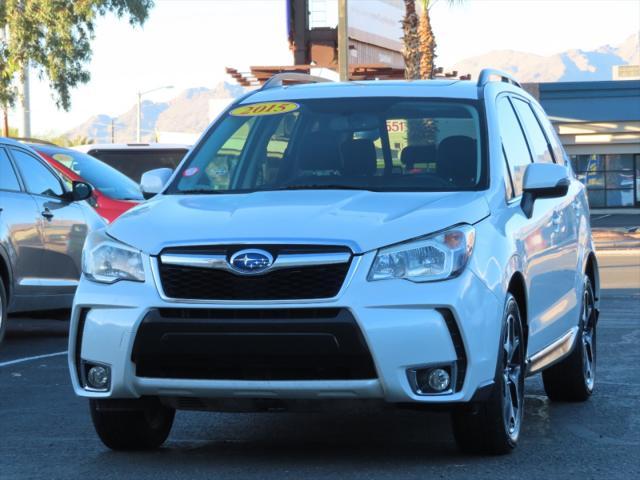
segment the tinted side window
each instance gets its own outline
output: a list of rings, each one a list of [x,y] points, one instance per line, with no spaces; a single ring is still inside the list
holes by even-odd
[[[533,104],[533,108],[537,117],[545,132],[555,158],[556,163],[563,165],[567,165],[569,163],[568,158],[554,127],[552,125],[542,108],[537,105]]]
[[[533,157],[535,162],[544,163],[553,163],[553,158],[550,152],[546,138],[532,110],[528,103],[518,99],[513,99],[513,104],[517,111],[526,131]]]
[[[13,149],[12,153],[21,172],[28,191],[34,194],[52,196],[61,196],[64,192],[60,181],[36,158],[20,150]]]
[[[0,148],[0,190],[20,191],[19,183],[15,172],[11,164],[8,156],[4,149]]]
[[[531,158],[524,135],[518,120],[509,100],[507,97],[500,97],[497,104],[500,131],[504,150],[513,182],[514,193],[516,197],[522,194],[522,186],[525,169],[531,162]]]

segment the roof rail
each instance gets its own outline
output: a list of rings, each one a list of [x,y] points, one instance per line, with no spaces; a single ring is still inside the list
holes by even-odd
[[[477,84],[478,87],[484,87],[490,80],[491,76],[496,76],[500,77],[500,81],[511,84],[518,87],[522,88],[519,82],[509,73],[501,70],[490,68],[484,68],[480,73]]]
[[[282,86],[287,82],[296,83],[314,83],[331,82],[332,80],[322,77],[302,73],[292,72],[283,72],[274,75],[267,80],[263,85],[260,90],[264,90],[277,87]]]

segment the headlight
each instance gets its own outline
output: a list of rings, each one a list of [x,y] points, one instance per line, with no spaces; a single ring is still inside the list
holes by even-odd
[[[461,225],[439,233],[431,235],[409,242],[392,246],[379,250],[368,276],[369,281],[392,279],[405,279],[416,282],[424,282],[442,280],[456,276],[461,273],[470,258],[473,248],[475,236],[475,229],[469,225]]]
[[[91,232],[87,238],[83,251],[82,265],[84,275],[91,280],[102,283],[113,283],[120,280],[126,280],[144,282],[145,278],[141,252],[133,248],[116,241],[101,231]]]

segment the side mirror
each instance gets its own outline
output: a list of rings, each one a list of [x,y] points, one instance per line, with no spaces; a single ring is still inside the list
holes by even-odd
[[[161,168],[144,172],[141,178],[140,187],[144,197],[149,198],[161,192],[165,185],[171,177],[173,170],[169,168]]]
[[[92,195],[93,189],[90,184],[80,181],[72,181],[72,187],[71,196],[73,201],[80,201],[89,199]]]
[[[531,219],[535,200],[539,198],[558,198],[566,195],[570,184],[570,180],[566,168],[562,165],[546,163],[533,163],[528,165],[525,171],[523,183],[523,193],[521,203],[521,208],[527,217]]]

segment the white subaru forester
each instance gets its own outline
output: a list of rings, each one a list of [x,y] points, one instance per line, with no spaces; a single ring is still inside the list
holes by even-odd
[[[100,439],[111,449],[157,448],[168,437],[176,409],[227,411],[267,411],[300,408],[331,408],[347,400],[425,407],[448,405],[455,437],[462,450],[505,453],[516,445],[522,426],[525,377],[542,371],[546,392],[553,401],[584,401],[593,393],[599,281],[584,186],[575,178],[563,148],[539,104],[506,73],[485,69],[477,82],[452,80],[333,83],[294,74],[280,74],[234,103],[212,125],[175,171],[163,169],[145,173],[141,188],[157,195],[88,237],[84,248],[83,275],[74,301],[68,360],[75,393],[89,399],[93,422]]]

